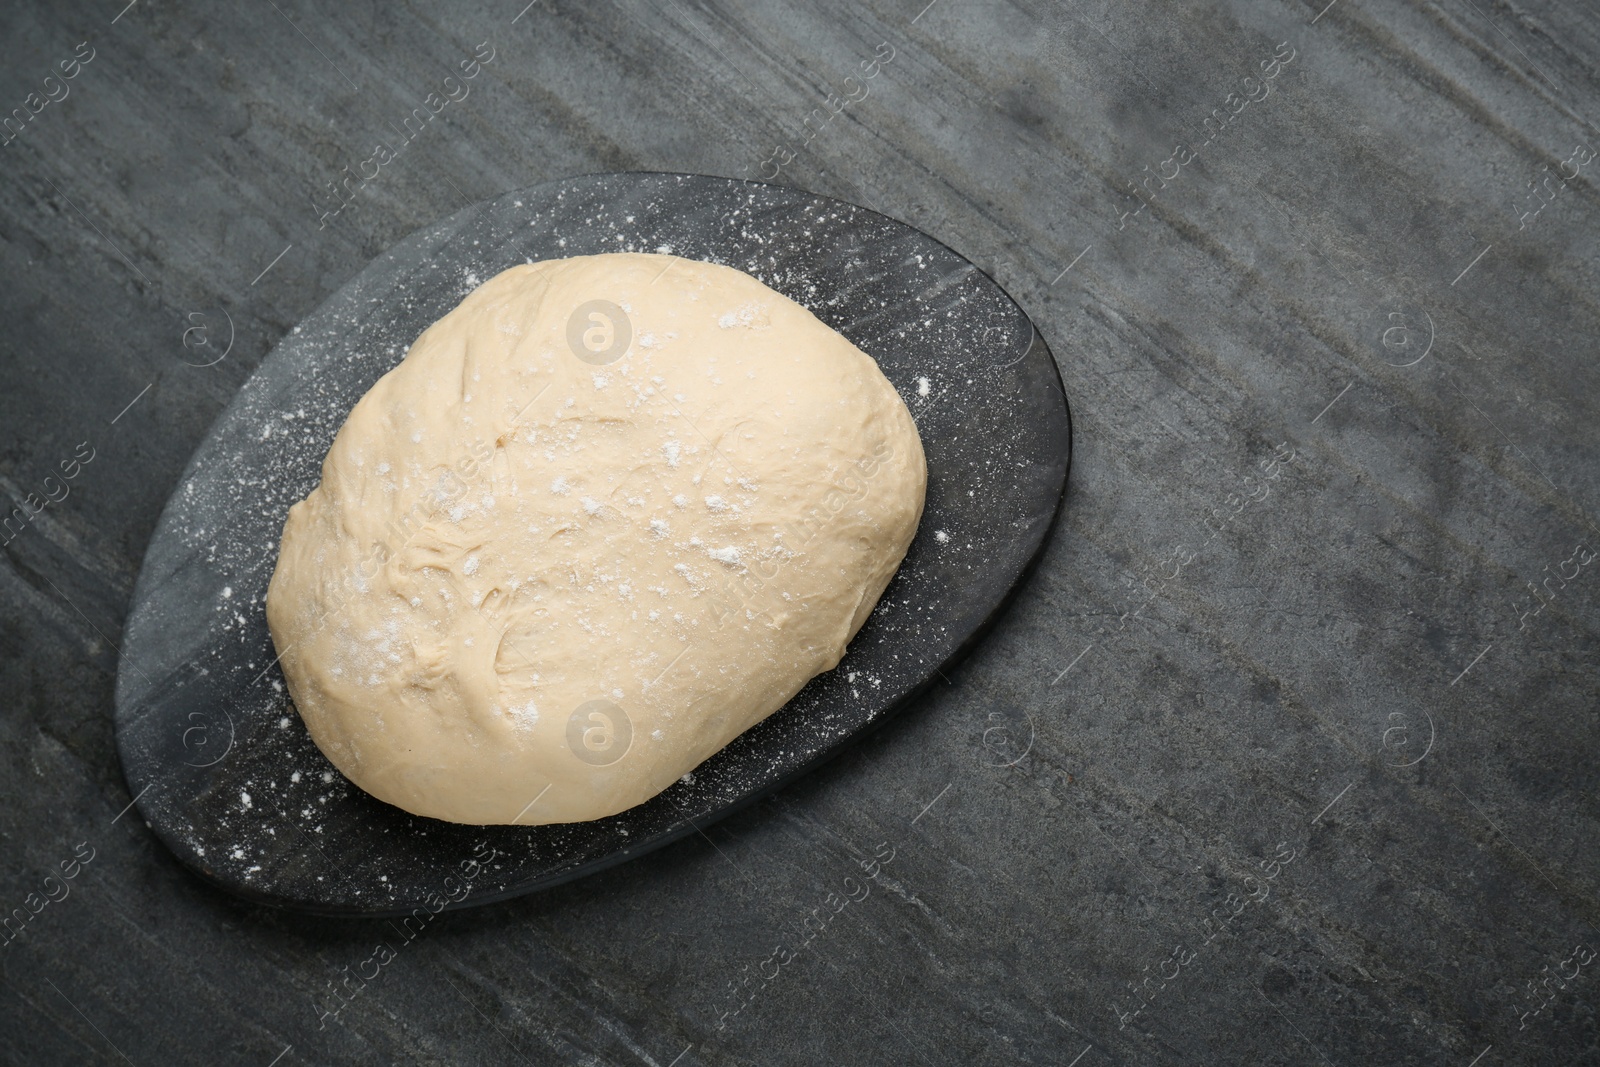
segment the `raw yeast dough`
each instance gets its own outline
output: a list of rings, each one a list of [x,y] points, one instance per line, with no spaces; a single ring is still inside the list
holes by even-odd
[[[814,675],[833,668],[901,562],[921,517],[926,479],[924,455],[910,413],[872,359],[801,306],[736,269],[663,255],[611,254],[519,265],[487,281],[429,329],[353,409],[325,457],[320,485],[290,510],[267,600],[268,621],[293,700],[320,749],[348,778],[378,798],[420,815],[469,824],[573,822],[609,816],[649,799],[787,701]]]

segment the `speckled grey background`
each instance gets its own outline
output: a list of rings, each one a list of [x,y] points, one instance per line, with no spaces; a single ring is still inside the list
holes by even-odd
[[[0,109],[23,109],[0,152],[0,484],[22,517],[0,535],[0,910],[0,1048],[10,1063],[644,1063],[1431,1064],[1465,1066],[1600,1063],[1597,749],[1597,197],[1600,18],[1584,3],[1319,1],[825,4],[631,3],[436,6],[140,3],[9,5],[0,16]],[[117,643],[137,568],[162,503],[204,430],[271,345],[377,253],[465,204],[552,177],[623,168],[768,177],[871,206],[922,227],[994,273],[1033,316],[1061,362],[1077,431],[1068,507],[1033,581],[994,635],[948,683],[852,754],[735,819],[641,861],[544,895],[435,920],[411,938],[382,923],[308,920],[239,905],[187,875],[126,808],[109,722]],[[420,106],[431,118],[341,209],[329,192]],[[443,81],[486,40],[495,57],[453,91]],[[858,856],[893,853],[866,882]]]

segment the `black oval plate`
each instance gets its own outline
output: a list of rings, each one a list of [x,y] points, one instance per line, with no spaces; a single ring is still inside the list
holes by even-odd
[[[552,886],[643,854],[746,806],[805,773],[905,704],[976,642],[1040,551],[1062,500],[1070,452],[1070,417],[1056,364],[1027,317],[991,279],[938,241],[873,211],[781,186],[697,175],[619,173],[552,182],[475,205],[404,241],[372,263],[287,336],[250,377],[197,451],[168,503],[148,549],[126,627],[117,685],[116,738],[129,789],[147,823],[182,862],[213,883],[253,901],[321,914],[382,916],[486,903]],[[427,327],[483,281],[518,262],[615,251],[659,251],[736,266],[804,305],[875,358],[907,403],[919,426],[930,470],[925,515],[903,565],[840,664],[660,796],[627,812],[595,822],[535,827],[472,827],[419,818],[376,800],[344,779],[319,752],[288,699],[265,621],[264,599],[287,509],[317,485],[323,456],[351,407]]]

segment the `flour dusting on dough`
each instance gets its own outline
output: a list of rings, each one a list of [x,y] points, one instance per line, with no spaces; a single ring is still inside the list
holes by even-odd
[[[640,803],[672,784],[836,663],[898,566],[920,519],[927,468],[909,411],[873,361],[801,306],[732,268],[651,254],[620,254],[527,264],[491,278],[419,338],[404,359],[357,403],[328,451],[325,482],[291,510],[267,601],[268,617],[293,698],[319,747],[351,780],[382,799],[416,813],[466,823],[575,821],[603,817]],[[593,345],[575,349],[567,326],[581,307],[611,307],[610,336],[634,339],[598,364]]]

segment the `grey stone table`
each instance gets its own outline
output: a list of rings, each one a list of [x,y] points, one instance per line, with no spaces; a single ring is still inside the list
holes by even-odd
[[[302,0],[8,5],[0,18],[0,256],[0,479],[10,523],[0,535],[0,1055],[9,1063],[1067,1064],[1599,1064],[1600,618],[1600,369],[1596,369],[1600,17],[1591,5],[1540,0],[1239,0],[1186,7],[1154,0],[729,3],[718,0],[317,6]],[[119,631],[159,508],[209,424],[272,345],[373,257],[418,227],[505,190],[584,172],[644,169],[766,178],[863,204],[921,227],[986,268],[1026,307],[1057,357],[1075,414],[1075,453],[1066,511],[1033,578],[988,641],[931,695],[841,759],[748,811],[646,858],[558,890],[406,927],[306,918],[238,903],[185,873],[129,809],[110,728]],[[893,854],[864,880],[862,859]]]

